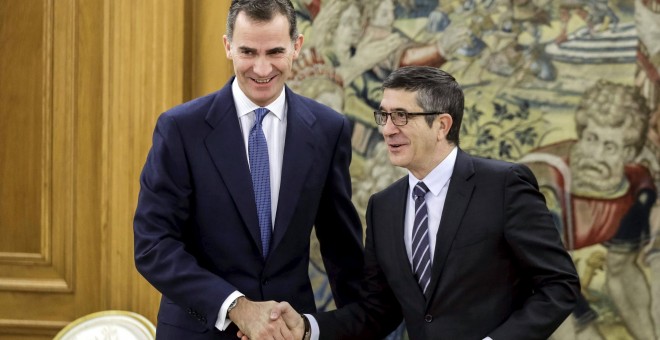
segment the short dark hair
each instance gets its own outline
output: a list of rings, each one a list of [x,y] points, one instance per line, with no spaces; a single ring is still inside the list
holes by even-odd
[[[226,25],[226,36],[230,42],[233,36],[233,31],[237,17],[240,12],[244,12],[250,19],[261,22],[266,22],[272,20],[275,14],[280,14],[286,16],[289,23],[289,34],[292,42],[297,39],[298,35],[295,9],[290,0],[233,0],[230,7]]]
[[[440,112],[447,113],[453,118],[453,123],[447,136],[448,141],[458,146],[459,142],[460,127],[464,111],[464,95],[462,89],[453,76],[448,73],[437,68],[425,66],[409,66],[402,67],[392,72],[384,81],[382,87],[384,89],[401,89],[411,92],[417,92],[417,104],[426,112]],[[424,116],[430,127],[437,116],[437,115]]]

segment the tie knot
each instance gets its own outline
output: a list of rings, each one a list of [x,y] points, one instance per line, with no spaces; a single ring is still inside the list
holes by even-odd
[[[264,120],[263,119],[269,111],[268,109],[264,108],[258,108],[254,110],[254,111],[256,115],[256,122],[260,123]]]
[[[413,190],[413,197],[416,201],[417,198],[424,198],[425,194],[429,191],[428,187],[421,181],[415,185],[415,186]]]

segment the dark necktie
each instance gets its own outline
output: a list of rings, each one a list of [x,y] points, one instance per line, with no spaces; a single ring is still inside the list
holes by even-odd
[[[414,274],[418,282],[423,293],[426,293],[431,277],[431,264],[429,238],[428,219],[428,214],[425,199],[425,195],[430,189],[421,181],[413,188],[413,198],[415,202],[415,215],[413,228],[412,245],[412,261]]]
[[[248,141],[248,149],[250,168],[254,191],[259,223],[263,253],[264,259],[268,255],[271,236],[272,234],[271,211],[270,176],[269,165],[268,148],[266,139],[262,129],[262,123],[263,119],[269,111],[264,108],[259,108],[254,111],[256,116],[255,123],[250,131]]]

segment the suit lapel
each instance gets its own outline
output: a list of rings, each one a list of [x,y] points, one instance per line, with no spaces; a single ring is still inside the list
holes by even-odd
[[[427,291],[427,308],[441,276],[450,249],[459,226],[469,202],[475,185],[470,180],[474,172],[474,168],[471,160],[469,156],[459,149],[456,161],[449,186],[438,232],[436,238],[436,242],[431,282]]]
[[[314,133],[312,128],[317,118],[299,99],[290,89],[286,88],[287,108],[287,124],[280,191],[271,247],[272,250],[276,249],[286,232],[296,208],[304,184],[315,158]]]
[[[260,234],[255,201],[251,178],[245,150],[245,146],[231,91],[232,79],[217,93],[205,119],[214,129],[205,137],[205,145],[230,194],[234,201],[235,206],[248,229],[257,247],[261,250]]]

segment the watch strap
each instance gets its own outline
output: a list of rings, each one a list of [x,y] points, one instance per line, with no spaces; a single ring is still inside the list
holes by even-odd
[[[301,314],[301,318],[303,319],[304,325],[304,329],[303,340],[310,340],[311,336],[311,327],[310,323],[308,319],[305,315]]]

